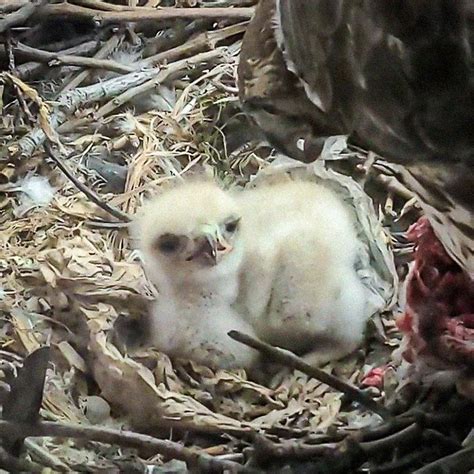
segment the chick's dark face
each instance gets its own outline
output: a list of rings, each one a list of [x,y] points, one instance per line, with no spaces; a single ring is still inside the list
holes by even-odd
[[[233,215],[223,221],[218,223],[205,223],[198,225],[196,229],[189,235],[178,235],[170,233],[166,233],[159,236],[155,243],[155,249],[163,256],[169,260],[178,263],[182,263],[207,267],[217,265],[224,257],[232,252],[239,229],[240,217]]]

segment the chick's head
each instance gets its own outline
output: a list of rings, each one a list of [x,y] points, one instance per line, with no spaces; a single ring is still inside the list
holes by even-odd
[[[184,273],[189,274],[197,270],[213,269],[235,259],[239,245],[240,217],[237,206],[233,199],[214,183],[203,182],[185,184],[164,192],[146,205],[135,223],[135,231],[139,240],[146,267],[158,266],[160,270],[175,274]]]

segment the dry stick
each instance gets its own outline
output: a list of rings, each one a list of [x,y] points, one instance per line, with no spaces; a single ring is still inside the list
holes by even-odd
[[[98,110],[94,115],[94,119],[97,120],[109,114],[138,95],[149,91],[167,80],[175,74],[184,70],[188,66],[200,63],[204,63],[221,55],[224,51],[221,47],[212,51],[201,53],[190,58],[181,60],[171,63],[154,77],[143,83],[129,89],[117,96],[101,107]],[[87,123],[87,119],[80,119],[65,123],[58,128],[59,133],[68,133],[76,127]]]
[[[27,437],[31,436],[38,437],[44,436],[53,437],[66,437],[136,448],[155,452],[167,457],[184,461],[191,467],[199,468],[199,472],[211,472],[215,470],[235,472],[248,472],[243,466],[232,461],[220,460],[201,452],[187,448],[176,442],[155,438],[151,436],[124,430],[117,430],[109,428],[52,422],[40,422],[36,424],[16,423],[0,420],[0,437],[9,437],[21,435]]]
[[[45,3],[45,0],[31,0],[30,2],[21,7],[15,12],[8,15],[4,18],[0,20],[0,34],[7,30],[19,24],[23,24],[34,14],[36,9],[42,4]]]
[[[145,8],[141,7],[131,8],[125,11],[102,11],[66,3],[61,3],[57,4],[47,4],[37,11],[37,18],[60,18],[89,20],[89,21],[109,23],[119,23],[148,21],[153,20],[157,21],[181,19],[226,19],[249,20],[253,16],[254,8],[184,8],[165,7],[157,9]]]
[[[249,22],[244,22],[214,31],[201,33],[183,44],[162,52],[156,54],[137,63],[138,67],[156,65],[165,61],[174,61],[181,57],[193,54],[204,49],[214,49],[220,41],[245,32]]]
[[[115,34],[109,38],[97,52],[94,57],[96,59],[103,59],[107,57],[111,52],[115,50],[121,42],[124,36]],[[80,72],[69,82],[61,89],[60,94],[66,92],[79,86],[90,74],[90,70],[84,70]]]
[[[383,406],[370,397],[368,394],[330,374],[316,367],[309,365],[302,359],[289,351],[276,347],[270,345],[257,339],[237,331],[231,331],[227,334],[235,340],[255,349],[259,351],[270,359],[283,365],[300,371],[310,376],[345,394],[351,400],[357,402],[374,413],[376,413],[386,420],[392,419],[391,413]]]
[[[470,470],[474,468],[474,446],[471,446],[456,452],[452,454],[437,460],[413,472],[413,474],[435,474],[444,472],[449,473],[455,473],[470,472]]]
[[[46,68],[43,64],[39,64],[36,62],[28,62],[20,65],[15,68],[15,73],[20,79],[25,80],[32,78],[37,72],[41,70]],[[73,47],[64,50],[55,54],[75,54],[73,55],[89,54],[93,52],[97,47],[97,41],[88,41]]]
[[[42,446],[29,439],[25,439],[24,443],[31,457],[41,463],[41,465],[49,467],[59,472],[69,472],[72,470],[57,457],[50,452]]]
[[[138,69],[133,67],[124,65],[112,60],[99,59],[59,53],[46,51],[30,47],[23,44],[19,43],[13,47],[14,53],[20,53],[32,60],[37,62],[46,63],[51,66],[65,65],[108,70],[120,73],[129,73]]]
[[[188,66],[207,62],[213,59],[217,58],[223,54],[224,49],[220,48],[212,51],[201,53],[196,55],[191,58],[181,60],[171,63],[154,78],[133,88],[126,91],[118,97],[116,97],[100,108],[94,116],[97,119],[106,116],[138,95],[148,92],[167,80],[176,73],[183,70]]]
[[[50,125],[54,130],[61,124],[80,107],[95,102],[113,97],[128,89],[144,82],[157,74],[158,70],[148,70],[150,71],[134,72],[93,85],[73,90],[59,96],[55,101],[56,106],[50,118]],[[31,156],[35,149],[45,141],[46,135],[39,126],[19,140],[18,145],[18,153],[23,157],[27,157]]]
[[[117,5],[108,3],[98,0],[73,0],[69,2],[75,4],[82,6],[95,9],[107,11],[128,11],[132,7],[121,5]],[[145,6],[140,8],[146,8]]]
[[[170,63],[167,68],[161,71],[155,68],[148,71],[134,72],[93,85],[73,90],[59,96],[56,101],[56,108],[50,117],[50,127],[64,132],[67,127],[57,128],[62,124],[80,107],[92,102],[97,102],[104,99],[115,98],[99,110],[113,110],[121,105],[141,91],[129,94],[133,91],[137,91],[137,86],[148,80],[145,90],[149,90],[173,74],[182,70],[189,65],[207,61],[216,57],[222,53],[222,48],[198,55],[188,59]],[[45,141],[46,136],[42,128],[36,128],[18,141],[18,152],[23,158],[28,157]],[[84,120],[79,123],[88,122]]]
[[[124,222],[130,222],[131,220],[130,216],[117,208],[103,201],[100,196],[86,186],[77,179],[67,165],[57,156],[48,142],[45,142],[44,147],[48,155],[79,190],[82,192],[92,201],[98,206],[113,216]]]
[[[286,441],[278,443],[272,441],[260,435],[255,436],[254,448],[257,456],[265,458],[271,458],[288,459],[295,458],[299,460],[311,459],[317,457],[323,457],[328,455],[332,457],[336,454],[342,455],[348,450],[348,446],[352,445],[356,447],[356,452],[363,454],[365,460],[373,456],[406,444],[410,443],[419,438],[423,430],[416,422],[397,432],[376,441],[362,442],[358,441],[353,435],[347,435],[346,438],[338,442],[316,444],[316,445],[292,441]]]

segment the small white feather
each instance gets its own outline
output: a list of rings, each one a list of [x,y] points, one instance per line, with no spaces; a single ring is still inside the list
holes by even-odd
[[[28,175],[18,183],[18,188],[23,194],[21,199],[22,203],[26,200],[30,203],[36,206],[46,206],[50,203],[54,196],[55,190],[50,184],[47,177],[32,175]]]

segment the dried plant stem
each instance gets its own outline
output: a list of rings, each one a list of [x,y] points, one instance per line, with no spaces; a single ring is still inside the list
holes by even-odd
[[[120,73],[127,73],[132,72],[138,68],[124,65],[112,60],[101,59],[85,57],[41,50],[19,43],[12,48],[15,53],[20,53],[29,58],[30,60],[42,63],[46,63],[51,66],[59,66],[64,65],[93,68],[107,70]]]
[[[61,3],[57,4],[48,4],[38,10],[36,16],[40,19],[45,17],[52,18],[79,19],[107,23],[121,23],[147,21],[153,20],[157,21],[162,20],[189,19],[226,19],[249,20],[253,15],[255,9],[250,7],[236,8],[171,8],[173,7],[155,9],[142,7],[130,8],[120,11],[106,11],[83,7],[67,3]]]
[[[45,143],[45,149],[48,155],[79,190],[84,193],[87,197],[102,209],[123,222],[130,222],[131,218],[125,213],[119,209],[103,201],[100,196],[86,186],[77,179],[69,168],[55,153],[49,143]]]
[[[288,351],[270,345],[257,339],[236,331],[231,331],[227,334],[234,339],[259,351],[270,359],[283,365],[300,371],[318,380],[343,393],[351,400],[358,403],[387,420],[393,417],[385,407],[374,400],[366,393],[357,388],[322,370],[306,363],[303,359]]]
[[[151,436],[124,430],[117,430],[108,428],[51,422],[41,422],[36,424],[16,423],[0,420],[0,437],[22,436],[26,437],[33,436],[38,437],[45,436],[74,438],[142,449],[150,452],[159,453],[166,457],[181,460],[187,463],[189,467],[195,468],[201,472],[221,472],[225,470],[232,472],[250,472],[241,465],[227,460],[220,460],[201,452],[187,448],[176,442],[155,438]]]

